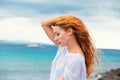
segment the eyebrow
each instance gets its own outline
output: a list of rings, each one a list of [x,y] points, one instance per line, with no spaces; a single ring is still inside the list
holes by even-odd
[[[59,32],[55,31],[54,34],[57,34]]]

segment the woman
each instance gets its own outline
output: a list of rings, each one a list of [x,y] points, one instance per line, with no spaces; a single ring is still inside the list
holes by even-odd
[[[43,28],[46,33],[51,40],[58,46],[58,50],[55,58],[52,64],[50,79],[51,80],[85,80],[89,77],[93,70],[93,65],[95,64],[94,60],[96,59],[95,50],[92,40],[87,29],[84,25],[82,21],[77,17],[72,15],[62,15],[64,16],[59,16],[43,19],[41,22]]]

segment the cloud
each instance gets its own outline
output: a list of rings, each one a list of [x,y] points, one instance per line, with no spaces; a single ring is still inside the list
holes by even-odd
[[[63,4],[63,1],[59,1],[53,0],[52,1],[46,0],[33,0],[35,1],[31,0],[4,0],[3,2],[2,0],[0,5],[7,13],[12,14],[18,16],[22,16],[26,17],[27,16],[31,17],[32,15],[34,18],[36,14],[36,17],[41,15],[42,14],[50,15],[61,14],[73,13],[78,15],[81,16],[86,16],[90,17],[88,16],[104,15],[117,16],[115,15],[119,16],[118,14],[119,10],[120,6],[119,8],[118,0],[110,0],[112,1],[107,0],[103,1],[89,0],[86,1],[82,0],[81,1],[77,0],[77,1],[73,1],[65,0]],[[78,2],[78,1],[79,1],[79,4]]]
[[[112,48],[120,48],[119,46],[120,44],[119,45],[120,38],[119,40],[120,34],[120,14],[119,16],[120,11],[119,0],[102,0],[98,1],[94,0],[75,0],[77,1],[69,0],[60,1],[56,0],[49,1],[51,0],[1,0],[0,3],[0,40],[21,40],[33,42],[37,42],[48,43],[52,44],[52,43],[48,38],[41,27],[40,26],[40,19],[55,15],[59,15],[68,14],[70,13],[75,15],[81,18],[89,30],[90,30],[91,34],[94,38],[97,45],[97,47]],[[113,46],[109,46],[110,42]],[[115,43],[111,43],[111,41],[113,42]]]
[[[5,18],[1,20],[0,21],[0,40],[17,41],[21,41],[34,42],[41,43],[54,44],[51,41],[47,36],[41,27],[40,23],[40,19],[36,18],[32,18],[18,17],[13,17],[9,18]],[[119,29],[114,28],[113,30],[112,26],[114,25],[118,26],[120,25],[119,22],[118,24],[119,20],[118,21],[114,21],[114,20],[109,23],[112,23],[112,25],[108,23],[106,19],[105,22],[84,22],[88,24],[85,25],[89,28],[90,33],[94,40],[97,47],[98,48],[114,48],[119,49],[120,42],[119,44],[120,39],[120,35],[119,35],[120,33]],[[105,26],[109,26],[109,29],[108,27],[106,28]],[[109,45],[111,44],[112,46]]]
[[[103,30],[104,31],[95,31],[91,33],[93,33],[92,36],[94,40],[95,44],[97,47],[98,48],[103,48],[116,49],[120,49],[120,42],[119,44],[120,38],[120,32],[118,31],[113,31],[115,30],[111,31],[107,31]]]
[[[0,40],[16,41],[23,41],[34,42],[45,43],[49,43],[47,42],[51,43],[51,42],[46,36],[46,35],[40,25],[40,20],[36,19],[29,18],[28,20],[28,18],[20,17],[11,17],[13,18],[8,18],[0,20]]]
[[[80,8],[80,7],[74,6],[75,5],[63,4],[49,3],[33,3],[27,2],[29,3],[25,2],[20,1],[22,2],[18,1],[20,2],[16,1],[17,2],[10,1],[12,2],[8,1],[5,2],[4,0],[1,4],[2,10],[1,12],[3,13],[4,12],[8,13],[10,16],[10,13],[13,17],[13,15],[16,16],[26,16],[24,17],[28,16],[31,17],[32,16],[36,16],[34,15],[39,16],[41,14],[48,14],[46,15],[50,14],[54,14],[58,13],[56,14],[62,13],[66,13],[68,11],[74,10],[75,11],[80,9]],[[81,6],[81,9],[83,8]]]

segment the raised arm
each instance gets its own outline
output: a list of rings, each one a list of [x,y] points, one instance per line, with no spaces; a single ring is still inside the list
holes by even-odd
[[[54,34],[52,30],[53,20],[57,17],[52,17],[48,18],[41,20],[41,25],[44,30],[49,38],[57,45],[58,45],[56,41],[54,39]]]

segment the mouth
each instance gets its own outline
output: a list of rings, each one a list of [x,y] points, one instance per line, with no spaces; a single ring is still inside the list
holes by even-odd
[[[58,44],[61,44],[61,42],[58,42]]]

